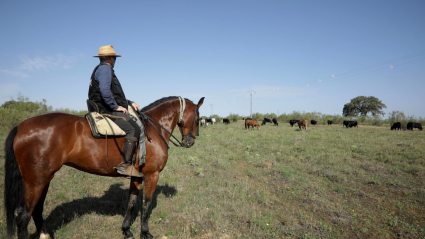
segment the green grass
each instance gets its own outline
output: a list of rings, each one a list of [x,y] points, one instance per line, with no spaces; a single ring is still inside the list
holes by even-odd
[[[154,200],[150,224],[151,233],[158,238],[165,236],[169,238],[425,238],[425,133],[418,131],[392,131],[387,127],[362,127],[351,129],[343,128],[339,125],[329,126],[311,126],[308,131],[300,131],[286,123],[281,123],[278,127],[267,125],[258,130],[244,130],[243,121],[226,125],[220,124],[201,129],[195,145],[190,149],[171,147],[169,161],[161,174]],[[57,238],[122,238],[120,229],[126,204],[129,180],[101,177],[87,174],[68,167],[63,167],[52,181],[45,205],[44,215],[49,229]],[[131,230],[138,238],[140,231],[140,212]],[[1,209],[0,238],[4,237],[5,227],[3,207]],[[0,167],[3,172],[4,152],[0,152]],[[7,132],[0,132],[2,146]],[[29,229],[33,233],[36,226],[31,222]],[[4,185],[0,185],[1,193]]]

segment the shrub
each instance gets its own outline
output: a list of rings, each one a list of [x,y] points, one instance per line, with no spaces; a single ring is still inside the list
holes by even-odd
[[[239,120],[243,118],[237,114],[235,114],[231,113],[227,118],[231,121],[233,122],[237,122]]]
[[[10,131],[13,127],[17,125],[24,120],[32,116],[53,111],[52,106],[49,106],[45,103],[48,102],[44,99],[40,102],[32,102],[26,97],[19,95],[17,101],[13,100],[7,101],[0,106],[0,130]],[[56,111],[58,111],[81,116],[85,115],[87,111],[75,111],[67,109],[60,109]]]

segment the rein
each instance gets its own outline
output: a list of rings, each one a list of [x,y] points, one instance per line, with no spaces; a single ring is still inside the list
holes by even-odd
[[[170,148],[164,136],[152,122],[152,121],[156,123],[157,124],[168,133],[172,137],[178,142],[178,144],[171,140],[171,138],[170,137],[170,142],[171,142],[177,147],[182,147],[183,145],[183,143],[181,142],[169,131],[155,120],[147,115],[141,112],[137,112],[141,115],[142,118],[147,119],[147,120],[153,127],[161,137],[168,149]],[[148,137],[148,140],[151,141],[149,136],[147,134],[147,131],[146,134]]]

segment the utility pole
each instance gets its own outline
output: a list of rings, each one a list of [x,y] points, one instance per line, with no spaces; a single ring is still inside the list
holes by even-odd
[[[250,111],[250,116],[252,119],[252,96],[253,92],[255,94],[257,93],[253,90],[250,90],[245,93],[249,93],[251,96]]]
[[[210,104],[211,108],[211,113],[210,117],[214,116],[213,115],[213,108],[214,104]]]

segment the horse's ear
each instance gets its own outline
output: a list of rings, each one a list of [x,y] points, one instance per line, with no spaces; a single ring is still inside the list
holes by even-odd
[[[199,101],[197,105],[198,107],[199,109],[203,103],[205,97],[202,97]]]

